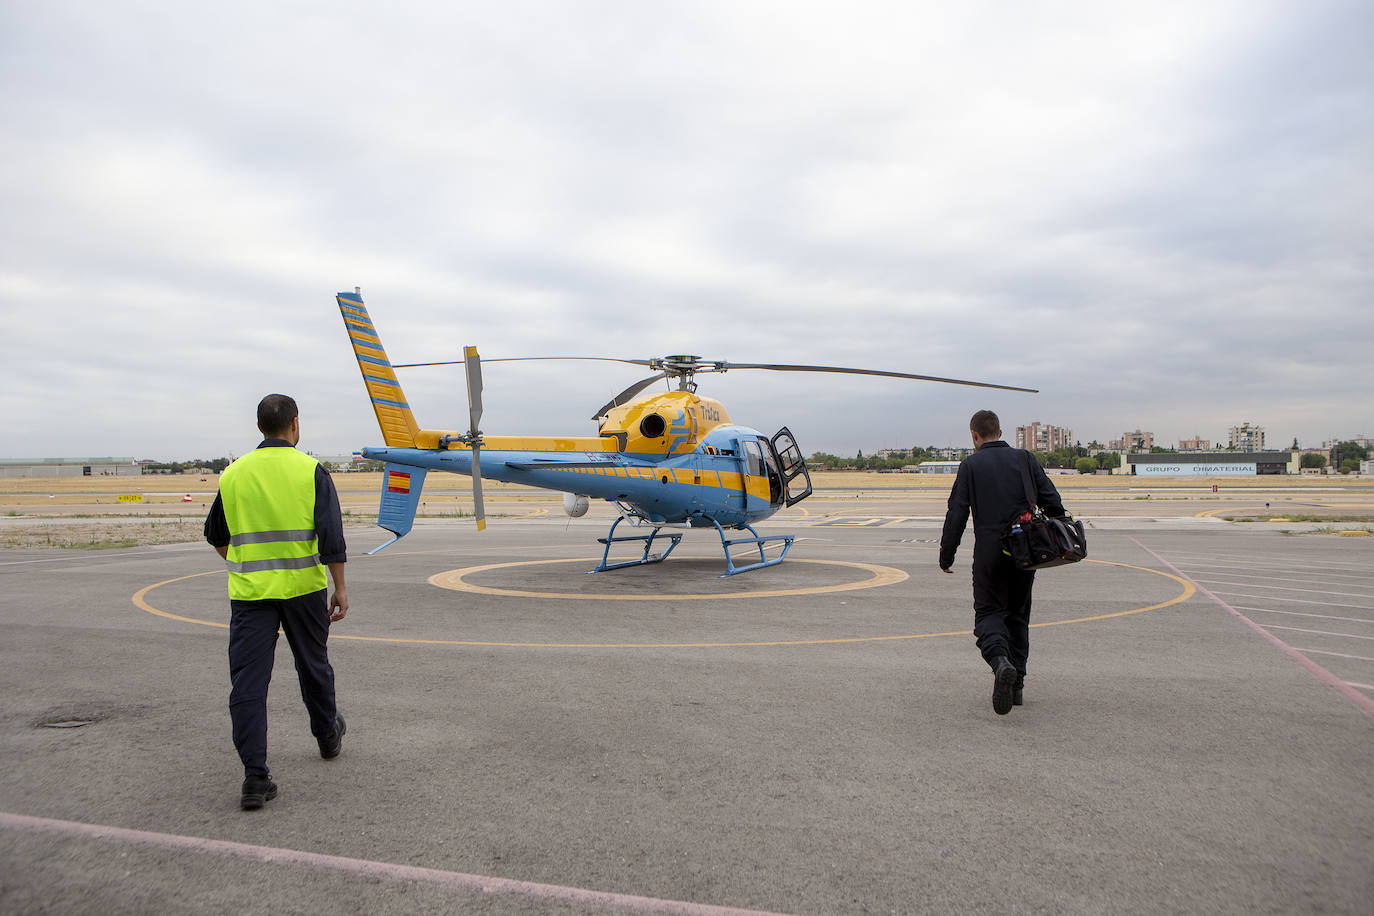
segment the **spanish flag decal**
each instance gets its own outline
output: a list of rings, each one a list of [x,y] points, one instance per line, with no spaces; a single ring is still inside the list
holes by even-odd
[[[404,472],[387,471],[387,484],[386,491],[392,493],[407,494],[410,492],[411,474]]]

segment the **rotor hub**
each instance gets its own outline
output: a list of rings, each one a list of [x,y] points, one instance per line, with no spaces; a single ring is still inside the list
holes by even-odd
[[[661,358],[651,359],[650,364],[651,368],[658,369],[672,376],[692,374],[705,366],[700,356],[679,354],[665,356]]]

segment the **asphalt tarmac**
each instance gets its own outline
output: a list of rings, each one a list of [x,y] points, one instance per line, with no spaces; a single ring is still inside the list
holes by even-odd
[[[799,535],[785,564],[726,579],[714,532],[693,531],[665,564],[590,575],[607,519],[496,519],[481,536],[464,520],[421,520],[413,534],[373,558],[363,552],[385,539],[376,528],[350,529],[349,611],[329,643],[348,730],[339,759],[319,759],[283,640],[270,705],[269,757],[281,795],[257,813],[238,810],[240,767],[229,737],[225,577],[218,556],[204,543],[102,551],[0,550],[0,913],[729,913],[1370,913],[1374,891],[1374,538],[1292,534],[1205,517],[1090,517],[1090,562],[1038,573],[1026,704],[1003,718],[990,708],[991,675],[973,646],[967,546],[950,577],[935,569],[938,521],[905,508],[779,521],[760,532]]]

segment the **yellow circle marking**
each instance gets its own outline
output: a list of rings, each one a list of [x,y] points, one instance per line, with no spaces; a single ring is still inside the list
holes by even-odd
[[[1162,608],[1185,601],[1196,593],[1196,587],[1189,581],[1179,576],[1159,570],[1117,562],[1087,559],[1083,562],[1095,563],[1148,572],[1171,579],[1183,586],[1183,592],[1171,599],[1145,607],[1106,614],[1071,619],[1030,624],[1032,628],[1096,621],[1137,614]],[[972,634],[970,629],[966,634]]]
[[[191,618],[173,614],[156,608],[147,603],[146,596],[153,590],[162,586],[202,576],[218,574],[228,574],[223,570],[212,570],[212,571],[193,574],[162,581],[141,589],[132,596],[133,603],[141,609],[152,614],[178,621],[228,629],[228,624]]]
[[[1232,507],[1223,507],[1205,510],[1195,514],[1193,518],[1215,518],[1218,514],[1229,513],[1235,514],[1256,513],[1266,511],[1265,507],[1253,506],[1234,506]]]
[[[941,637],[973,635],[971,630],[868,637],[849,637],[828,639],[698,643],[539,643],[462,640],[434,640],[392,637],[357,636],[330,633],[330,638],[394,644],[521,648],[714,648],[801,646],[910,640]],[[1184,578],[1162,571],[1118,562],[1089,559],[1085,562],[1143,571],[1169,578],[1184,586],[1180,594],[1168,600],[1147,606],[1123,611],[1058,621],[1030,624],[1035,628],[1090,622],[1127,616],[1159,609],[1183,602],[1195,594],[1196,588]],[[217,570],[174,578],[145,587],[133,595],[133,604],[150,613],[178,621],[228,629],[227,624],[175,615],[155,608],[147,603],[146,596],[156,588],[184,580],[224,572]],[[876,587],[871,579],[845,587],[851,588]],[[753,593],[748,596],[797,594],[796,591]],[[868,566],[864,564],[811,560],[799,562],[831,562],[839,565]],[[536,562],[585,562],[585,560],[557,560]],[[530,564],[495,564],[495,566],[526,565]],[[532,593],[538,597],[550,597],[544,593]],[[472,567],[469,571],[493,567]],[[654,598],[641,600],[661,600],[662,595]],[[892,570],[906,578],[907,574]]]
[[[430,584],[446,589],[481,594],[512,597],[545,598],[568,600],[632,601],[693,600],[728,600],[738,598],[778,597],[819,594],[879,587],[900,583],[910,577],[906,572],[889,567],[855,562],[808,559],[787,561],[791,563],[806,563],[850,567],[871,573],[871,578],[843,584],[805,588],[709,594],[658,594],[651,596],[635,595],[571,593],[528,591],[476,585],[464,580],[467,575],[498,569],[564,563],[581,563],[598,562],[598,558],[573,558],[567,559],[508,562],[471,567],[439,573],[429,577]],[[691,557],[690,559],[712,559],[707,557]]]

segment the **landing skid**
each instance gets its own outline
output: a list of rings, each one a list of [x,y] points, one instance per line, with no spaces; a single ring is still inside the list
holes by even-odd
[[[598,539],[605,547],[601,563],[589,573],[657,563],[663,561],[681,541],[683,534],[676,532],[665,533],[660,527],[655,527],[651,533],[646,535],[629,535],[615,536],[615,531],[619,524],[627,519],[621,515],[612,525],[607,537]],[[643,554],[640,559],[609,564],[609,553],[613,544],[624,542],[643,542]],[[655,539],[662,535],[671,541],[661,554],[650,554]]]
[[[727,539],[724,529],[713,519],[714,524],[721,538],[728,571],[720,577],[724,578],[737,574],[780,564],[789,552],[794,540],[794,535],[759,536],[756,530],[747,524],[742,526],[753,537]],[[759,562],[743,566],[736,566],[730,549],[738,545],[751,545],[757,547],[759,554]],[[781,552],[775,557],[769,559],[765,551],[770,547],[779,543],[783,546]]]
[[[655,564],[665,560],[681,541],[683,534],[678,532],[664,532],[661,527],[655,526],[650,534],[616,536],[615,531],[619,524],[627,519],[622,515],[612,525],[606,537],[597,540],[605,546],[601,563],[588,574],[636,566]],[[719,523],[711,519],[721,539],[727,570],[721,578],[780,564],[789,552],[794,540],[794,535],[760,536],[756,530],[747,524],[742,526],[752,537],[728,538]],[[614,563],[608,561],[612,544],[635,542],[643,543],[643,555],[638,559]],[[758,549],[759,561],[738,566],[730,550],[741,545]],[[657,554],[651,554],[655,540],[661,536],[671,540],[664,551]],[[782,551],[770,559],[766,551],[780,544]]]

